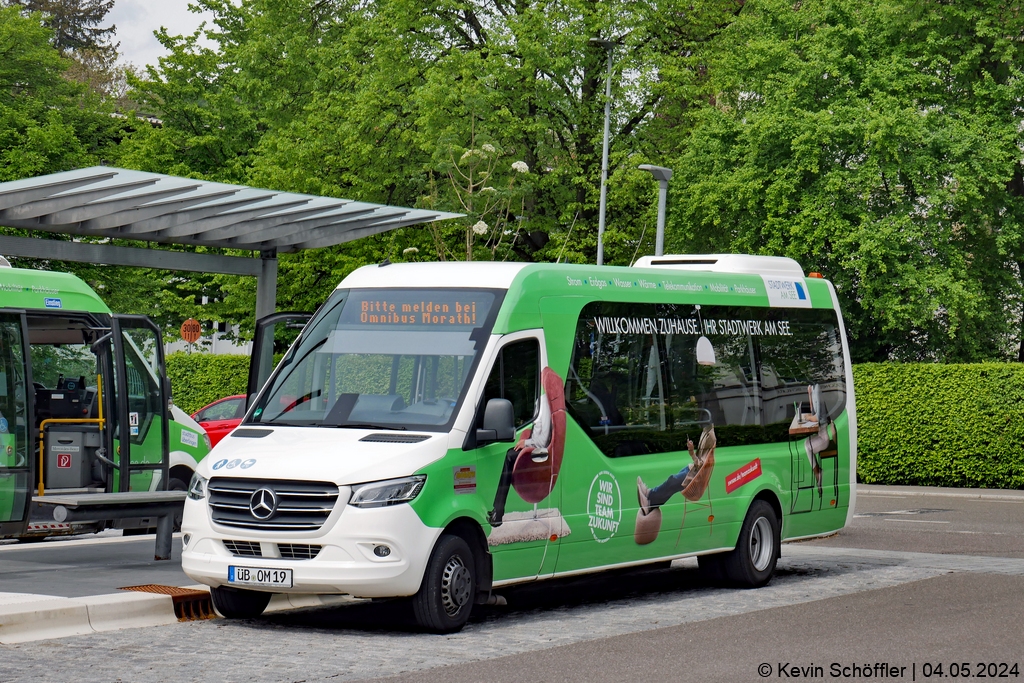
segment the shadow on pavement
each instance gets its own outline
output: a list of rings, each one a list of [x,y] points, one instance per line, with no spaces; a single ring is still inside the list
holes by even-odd
[[[507,606],[475,606],[467,629],[512,616],[523,617],[559,610],[594,605],[610,605],[620,601],[655,600],[662,595],[704,591],[720,587],[704,578],[695,567],[660,567],[609,571],[581,577],[549,580],[495,590],[506,599]],[[414,621],[410,601],[405,599],[375,601],[339,607],[313,608],[266,615],[258,619],[238,623],[254,629],[277,628],[364,632],[421,633]],[[789,567],[779,566],[775,581],[805,580],[822,575],[830,569],[803,566]],[[832,567],[831,573],[841,573],[854,568]]]

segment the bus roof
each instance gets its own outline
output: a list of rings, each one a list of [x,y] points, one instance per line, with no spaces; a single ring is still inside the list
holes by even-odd
[[[527,317],[535,316],[540,298],[570,296],[584,299],[631,302],[670,303],[808,308],[833,308],[835,304],[832,287],[825,279],[805,277],[796,261],[776,257],[702,255],[667,257],[671,262],[632,267],[539,263],[474,262],[441,262],[407,263],[367,266],[356,270],[340,283],[339,288],[488,288],[509,290],[511,299],[503,309],[514,318],[528,311]],[[499,316],[498,326],[534,324],[524,319],[509,320]]]
[[[7,308],[54,311],[77,311],[110,314],[110,310],[95,292],[81,279],[71,274],[0,266],[0,307]]]

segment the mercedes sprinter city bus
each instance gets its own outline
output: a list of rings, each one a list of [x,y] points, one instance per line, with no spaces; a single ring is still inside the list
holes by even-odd
[[[115,315],[86,283],[70,274],[13,268],[0,256],[0,536],[27,539],[105,528],[105,523],[54,523],[51,508],[33,508],[31,497],[47,495],[185,489],[198,462],[210,450],[205,431],[186,414],[169,403],[170,389],[164,366],[163,345],[159,328],[145,316]],[[141,530],[156,524],[154,519],[140,518],[113,521],[115,527]]]
[[[371,598],[410,596],[417,621],[428,630],[444,632],[462,628],[474,604],[500,602],[494,590],[513,584],[696,556],[702,570],[736,586],[761,587],[774,575],[781,542],[829,534],[843,527],[854,510],[856,435],[852,374],[842,318],[833,285],[784,258],[727,255],[645,257],[635,267],[494,263],[383,264],[361,268],[344,279],[307,325],[254,399],[244,420],[198,468],[190,486],[183,519],[183,569],[190,577],[211,587],[215,605],[227,618],[259,615],[273,593],[345,594]]]

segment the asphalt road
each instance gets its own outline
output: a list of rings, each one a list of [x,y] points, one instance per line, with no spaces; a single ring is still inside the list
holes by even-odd
[[[972,498],[962,494],[906,495],[887,489],[858,496],[858,515],[850,527],[832,538],[785,545],[777,577],[768,587],[750,591],[725,589],[701,583],[692,560],[678,562],[670,569],[610,573],[592,577],[538,583],[505,591],[508,607],[480,609],[463,632],[445,637],[415,631],[405,604],[390,602],[279,613],[248,621],[213,620],[0,647],[0,681],[345,681],[370,679],[432,681],[751,681],[788,679],[807,672],[812,680],[938,680],[936,665],[943,664],[942,674],[1005,674],[1007,681],[1024,677],[1024,640],[1020,625],[1024,596],[1024,495],[988,493]],[[4,564],[17,553],[0,546],[0,577]],[[136,541],[104,545],[111,554]],[[758,675],[762,666],[771,667],[768,677]],[[151,552],[152,538],[140,542]],[[889,677],[878,676],[883,662]]]

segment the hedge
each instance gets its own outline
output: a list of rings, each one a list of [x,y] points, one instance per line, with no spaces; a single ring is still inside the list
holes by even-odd
[[[1017,489],[1024,488],[1024,365],[999,363],[949,365],[931,364],[864,364],[853,367],[858,419],[858,479],[864,483]]]
[[[249,357],[244,355],[212,355],[208,354],[176,352],[168,356],[166,360],[167,372],[171,382],[174,403],[181,409],[190,414],[217,399],[246,392],[249,367]]]
[[[854,365],[854,377],[858,418],[858,481],[875,484],[1024,489],[1024,364],[993,363],[952,365],[887,363]],[[178,353],[166,359],[175,403],[189,414],[218,398],[246,392],[249,357]]]

